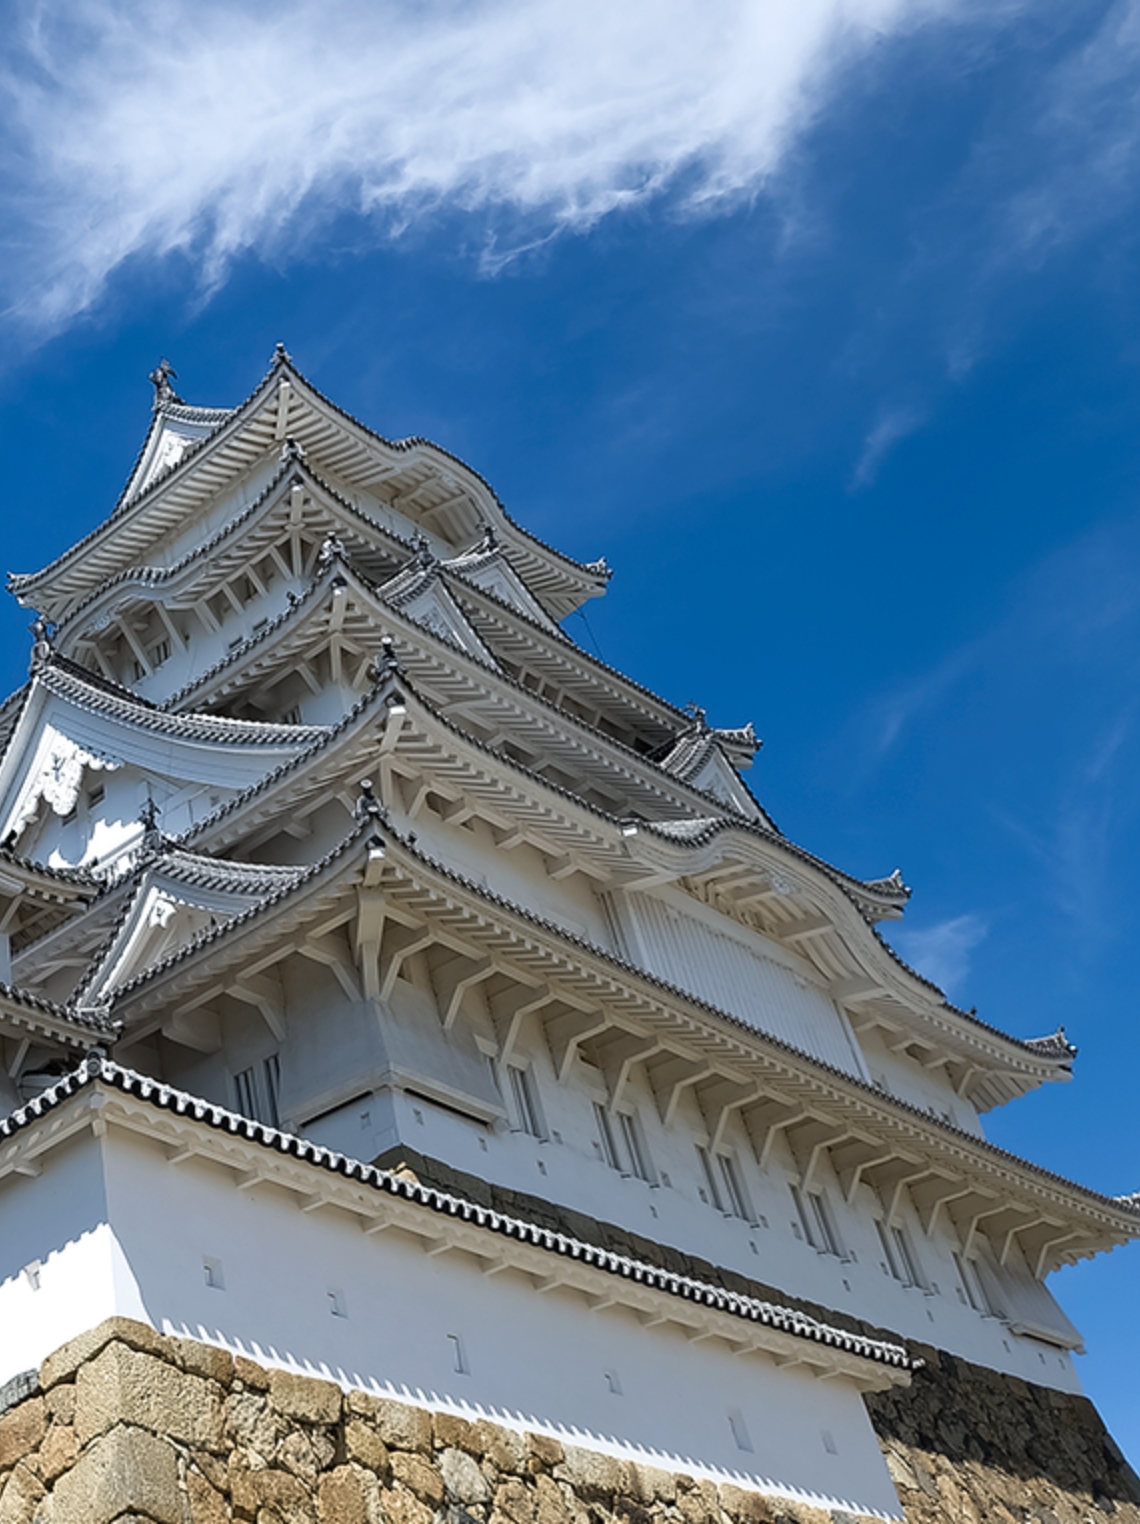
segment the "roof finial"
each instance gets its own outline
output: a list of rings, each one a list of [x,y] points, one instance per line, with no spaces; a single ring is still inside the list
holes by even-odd
[[[707,724],[707,711],[694,701],[690,701],[685,707],[685,712],[692,716],[697,731],[703,732],[709,728]]]
[[[380,835],[380,827],[387,825],[389,819],[387,810],[375,793],[372,781],[366,778],[360,785],[361,791],[354,808],[354,818],[361,825],[371,823],[372,829],[368,843],[383,848],[383,841]]]
[[[381,641],[381,649],[378,658],[371,666],[367,674],[372,682],[378,687],[387,677],[404,677],[404,672],[396,654],[392,636],[385,635]]]
[[[41,615],[37,616],[29,628],[34,638],[29,668],[29,672],[33,673],[40,668],[49,664],[54,654],[53,636],[55,627],[53,623]]]
[[[297,461],[304,462],[306,458],[306,451],[300,442],[290,435],[286,437],[279,456],[280,460],[284,463]]]
[[[330,532],[326,537],[321,546],[318,555],[318,565],[322,570],[327,569],[335,560],[344,561],[347,557],[347,552],[344,543],[335,532]]]
[[[144,833],[148,836],[158,833],[158,825],[160,814],[158,807],[153,797],[148,795],[140,809],[140,822],[144,828]]]
[[[156,390],[153,405],[155,411],[168,403],[180,404],[183,400],[171,384],[172,380],[177,379],[177,374],[170,362],[164,356],[148,378]]]
[[[483,520],[480,541],[475,548],[477,553],[488,553],[498,548],[498,540],[496,528],[489,520]]]
[[[415,554],[414,559],[422,569],[428,569],[435,564],[436,558],[426,535],[421,531],[417,530],[412,541]]]
[[[278,341],[275,346],[273,361],[274,366],[286,363],[292,363],[292,359],[283,342]]]

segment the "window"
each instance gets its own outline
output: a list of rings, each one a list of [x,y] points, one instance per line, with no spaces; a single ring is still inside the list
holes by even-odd
[[[710,1203],[724,1214],[752,1222],[755,1218],[735,1156],[721,1153],[711,1154],[707,1148],[697,1145],[696,1150],[700,1161]]]
[[[918,1262],[917,1256],[905,1227],[898,1224],[888,1224],[876,1218],[876,1225],[884,1252],[886,1265],[892,1276],[904,1286],[925,1288],[926,1283]]]
[[[804,1193],[796,1184],[790,1184],[790,1189],[806,1241],[819,1252],[833,1255],[839,1258],[845,1258],[829,1207],[822,1195],[812,1192]]]
[[[993,1317],[998,1315],[987,1292],[984,1282],[974,1261],[955,1251],[953,1257],[965,1301],[976,1311],[987,1317]]]
[[[281,717],[281,723],[288,725],[300,725],[302,722],[302,717],[301,710],[299,705],[292,705]]]
[[[105,786],[102,784],[97,784],[88,791],[87,798],[87,804],[89,808],[95,807],[103,802],[105,795]]]
[[[595,1101],[594,1109],[601,1147],[602,1156],[609,1167],[615,1170],[621,1170],[621,1164],[610,1116],[604,1106]]]
[[[279,1056],[273,1053],[258,1065],[253,1065],[235,1074],[234,1079],[237,1109],[241,1114],[274,1127],[279,1127]]]
[[[644,1181],[654,1184],[655,1178],[638,1118],[634,1114],[618,1113],[617,1117],[626,1152],[633,1174]]]
[[[546,1135],[542,1120],[535,1083],[531,1071],[509,1063],[506,1068],[518,1129],[533,1137],[542,1138]]]
[[[170,659],[171,650],[169,638],[163,637],[153,644],[148,651],[148,655],[152,668],[158,668]]]

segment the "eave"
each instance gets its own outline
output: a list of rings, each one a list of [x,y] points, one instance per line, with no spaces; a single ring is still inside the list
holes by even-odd
[[[826,1153],[851,1198],[863,1183],[874,1184],[894,1212],[900,1193],[907,1189],[932,1237],[945,1211],[968,1248],[977,1232],[987,1233],[1002,1263],[1018,1247],[1036,1275],[1140,1236],[1140,1209],[1069,1182],[872,1087],[711,1006],[446,868],[389,830],[381,840],[367,820],[297,888],[205,936],[116,992],[112,1009],[134,1039],[161,1025],[175,1009],[183,1021],[226,991],[252,963],[263,971],[295,953],[329,959],[328,934],[343,929],[356,949],[357,998],[387,999],[409,951],[432,949],[444,1026],[457,1020],[465,988],[483,983],[506,1057],[518,1036],[520,1011],[539,1020],[563,1081],[580,1051],[606,1070],[606,1045],[634,1040],[667,1125],[682,1094],[693,1093],[716,1141],[730,1118],[739,1116],[751,1133],[763,1168],[782,1135],[809,1179]],[[306,952],[306,939],[318,927],[325,946]]]
[[[259,1123],[152,1080],[106,1059],[91,1058],[38,1099],[0,1122],[0,1182],[13,1173],[38,1174],[50,1152],[88,1130],[105,1137],[109,1129],[121,1129],[159,1144],[175,1167],[191,1159],[205,1160],[233,1173],[239,1182],[266,1181],[294,1195],[301,1210],[333,1206],[357,1218],[365,1232],[397,1231],[417,1239],[427,1253],[454,1252],[469,1255],[484,1268],[519,1272],[545,1293],[556,1287],[584,1295],[593,1306],[617,1304],[633,1311],[645,1322],[669,1324],[689,1337],[720,1338],[742,1357],[755,1354],[806,1367],[820,1377],[845,1378],[862,1391],[907,1384],[917,1364],[901,1345],[841,1329],[797,1310],[724,1289],[555,1232],[534,1222],[493,1211]]]
[[[76,605],[125,568],[144,562],[151,549],[291,439],[349,486],[390,499],[395,492],[400,511],[463,549],[487,521],[495,526],[528,584],[554,618],[560,619],[604,590],[609,574],[603,566],[576,562],[538,540],[511,519],[489,485],[465,463],[425,439],[386,440],[356,421],[321,394],[279,353],[265,379],[211,434],[136,496],[123,495],[110,517],[39,572],[9,576],[9,587],[21,601],[61,624]]]

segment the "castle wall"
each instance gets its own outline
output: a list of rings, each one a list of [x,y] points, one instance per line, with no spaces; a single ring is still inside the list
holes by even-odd
[[[860,1515],[656,1465],[644,1458],[626,1459],[521,1425],[403,1403],[304,1374],[270,1368],[191,1339],[160,1336],[139,1321],[112,1319],[68,1344],[0,1393],[0,1518],[7,1524],[231,1524],[231,1520],[262,1524],[855,1524]],[[940,1359],[934,1350],[922,1388],[868,1399],[907,1524],[1092,1524],[1111,1516],[1116,1524],[1140,1524],[1140,1488],[1088,1403]]]

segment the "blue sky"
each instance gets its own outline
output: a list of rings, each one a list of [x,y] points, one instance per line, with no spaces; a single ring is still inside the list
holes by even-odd
[[[1024,1037],[1064,1026],[1081,1048],[1076,1078],[988,1119],[995,1140],[1109,1193],[1140,1189],[1138,973],[1140,818],[1140,205],[1140,0],[1035,7],[1012,0],[660,0],[617,7],[592,0],[241,4],[13,1],[0,79],[0,438],[5,465],[4,556],[12,570],[33,570],[108,512],[149,420],[148,370],[167,354],[189,400],[231,404],[253,387],[279,338],[318,385],[383,433],[433,436],[488,476],[516,518],[576,555],[609,557],[615,580],[570,632],[665,695],[704,704],[716,724],[753,720],[766,742],[751,781],[792,838],[860,875],[901,868],[916,892],[896,946],[986,1019]],[[1090,1342],[1081,1375],[1123,1445],[1140,1458],[1135,1248],[1064,1273],[1053,1283]],[[0,662],[5,689],[23,679],[27,615],[9,607]]]

